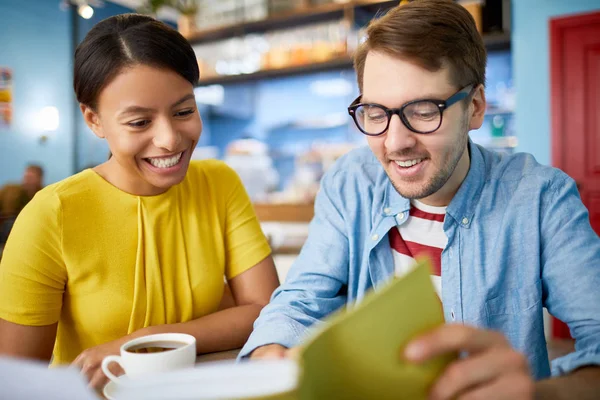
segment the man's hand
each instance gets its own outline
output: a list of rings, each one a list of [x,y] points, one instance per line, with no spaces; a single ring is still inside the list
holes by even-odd
[[[85,350],[73,361],[73,365],[78,367],[87,378],[89,382],[89,386],[96,390],[102,390],[104,386],[108,383],[108,379],[104,374],[101,368],[102,361],[106,356],[113,355],[119,355],[121,345],[131,338],[125,338],[110,342],[94,347]],[[112,363],[109,367],[110,371],[117,376],[121,375],[125,372],[116,363]]]
[[[261,359],[278,359],[287,358],[290,354],[290,350],[282,345],[276,344],[270,344],[268,345],[262,346],[255,349],[250,355],[250,359],[254,360]]]
[[[461,325],[451,324],[443,326],[428,334],[422,336],[413,341],[406,347],[405,356],[409,361],[418,362],[423,362],[441,354],[466,352],[469,356],[458,359],[450,364],[434,384],[431,389],[429,398],[437,400],[450,399],[472,400],[477,399],[491,399],[530,400],[534,398],[534,382],[530,374],[526,357],[512,348],[504,336],[497,332],[478,329]]]

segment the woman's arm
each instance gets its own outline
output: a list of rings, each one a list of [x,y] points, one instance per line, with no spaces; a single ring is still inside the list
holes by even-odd
[[[2,296],[0,303],[0,355],[49,361],[51,359],[56,337],[58,321],[62,311],[62,304],[67,278],[67,273],[62,256],[62,217],[60,200],[53,191],[42,192],[22,210],[12,229],[0,262],[0,292]]]
[[[262,309],[268,302],[273,291],[278,287],[279,283],[272,256],[269,256],[256,265],[232,279],[228,282],[235,302],[235,306],[218,311],[214,313],[189,322],[143,328],[136,336],[140,334],[150,334],[170,332],[186,333],[195,336],[197,340],[197,353],[207,353],[233,349],[241,347],[249,337],[254,322]]]
[[[52,354],[55,341],[58,323],[45,326],[27,326],[14,323],[0,319],[0,355],[19,358],[27,358],[38,359],[44,361],[50,361]]]
[[[223,298],[222,296],[221,302],[219,306],[218,311],[224,310],[236,306],[235,301],[232,294],[230,286],[227,282],[225,282],[224,287]]]
[[[175,324],[146,327],[120,339],[97,346],[86,350],[77,357],[73,364],[79,367],[90,382],[90,386],[100,390],[106,383],[107,379],[100,368],[103,358],[112,354],[118,354],[120,346],[126,342],[137,337],[153,334],[164,333],[186,333],[195,337],[197,341],[197,353],[203,353],[216,352],[239,348],[243,345],[248,338],[252,330],[254,322],[262,309],[269,301],[271,294],[279,284],[272,256],[270,255],[257,264],[228,281],[235,303],[232,307],[223,309],[226,299],[221,304],[219,311],[191,321]],[[115,369],[112,373],[119,374],[123,372]]]

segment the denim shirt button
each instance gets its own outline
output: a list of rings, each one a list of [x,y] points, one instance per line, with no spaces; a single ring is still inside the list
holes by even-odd
[[[455,315],[454,310],[451,310],[451,318],[454,322],[455,318]]]
[[[378,234],[374,234],[372,237],[372,238],[373,241],[377,241],[379,239],[379,235]]]
[[[386,215],[389,215],[391,213],[391,209],[390,208],[386,208],[383,210]]]
[[[462,224],[465,225],[467,225],[469,223],[469,219],[465,217],[462,219]]]
[[[406,213],[402,212],[398,214],[397,218],[400,220],[404,219],[405,214]]]

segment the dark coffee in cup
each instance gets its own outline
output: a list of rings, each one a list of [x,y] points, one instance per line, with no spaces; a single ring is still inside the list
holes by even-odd
[[[125,372],[128,379],[135,379],[144,375],[160,373],[187,368],[193,368],[196,360],[196,340],[192,335],[177,333],[164,333],[144,336],[133,339],[123,344],[120,348],[120,355],[110,355],[103,358],[101,367],[104,374],[114,383],[122,383],[121,379],[113,374],[109,368],[112,363],[118,363]]]
[[[187,345],[187,343],[174,341],[156,341],[154,342],[148,342],[134,345],[126,349],[127,353],[128,352],[139,354],[146,353],[156,353],[169,351],[174,350]]]

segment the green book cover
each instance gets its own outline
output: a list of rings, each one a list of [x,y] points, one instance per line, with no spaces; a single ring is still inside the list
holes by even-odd
[[[298,358],[300,373],[298,388],[295,392],[272,396],[267,398],[280,400],[343,399],[409,399],[413,400],[426,399],[429,387],[454,356],[439,357],[429,362],[418,365],[406,362],[403,357],[404,347],[412,339],[444,323],[442,305],[431,282],[431,265],[428,259],[420,259],[407,275],[393,280],[383,288],[371,292],[357,306],[339,311],[328,318],[320,330],[301,347]]]

